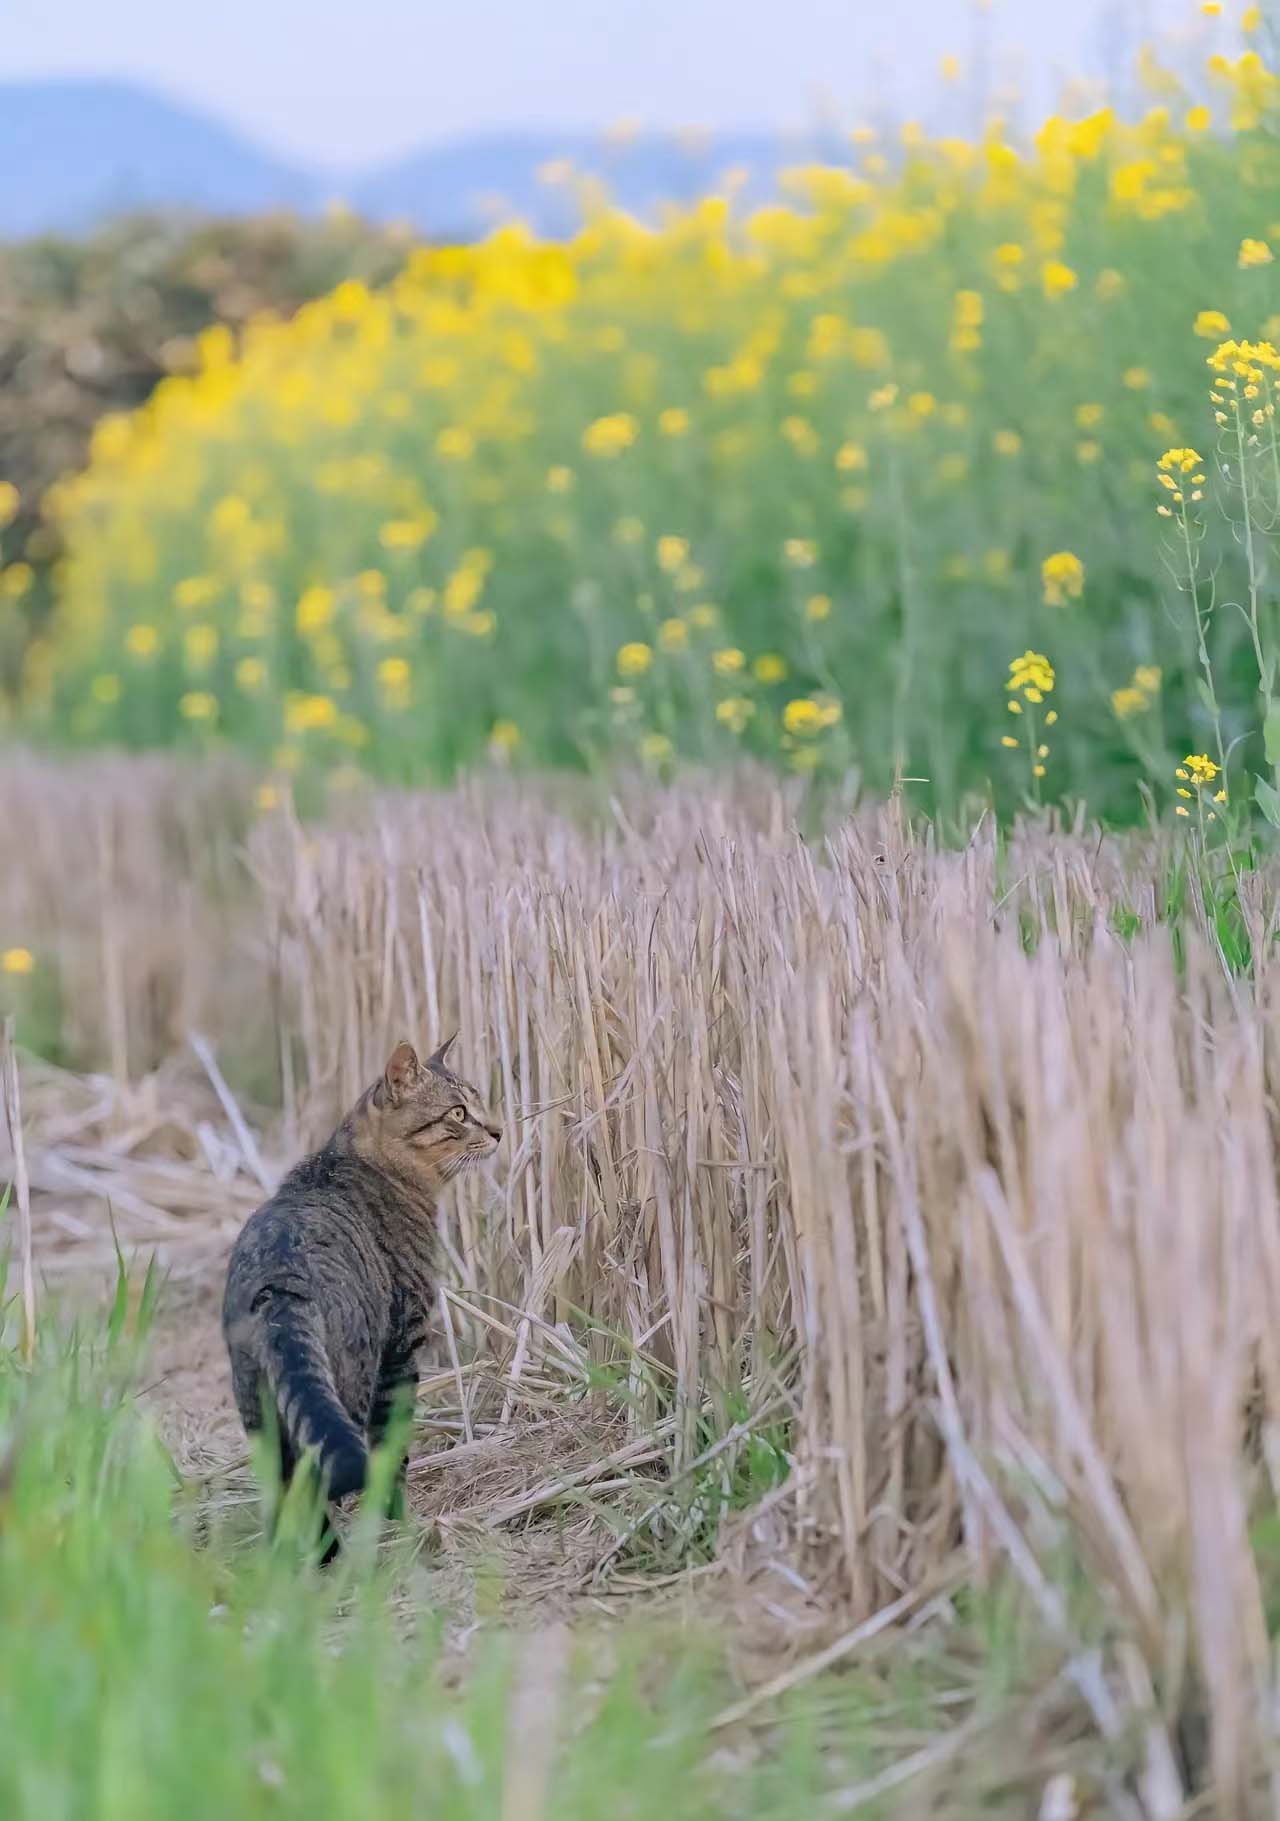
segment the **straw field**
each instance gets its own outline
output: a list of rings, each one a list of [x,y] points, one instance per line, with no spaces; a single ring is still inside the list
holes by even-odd
[[[983,823],[951,849],[889,809],[845,816],[762,780],[536,796],[505,787],[351,800],[304,828],[286,807],[255,815],[249,779],[158,762],[71,770],[14,759],[2,794],[30,811],[26,863],[0,882],[5,926],[39,931],[38,964],[5,985],[81,1073],[24,1067],[37,1260],[51,1285],[111,1258],[99,1209],[110,1199],[123,1243],[158,1249],[199,1305],[236,1227],[278,1168],[325,1133],[405,1032],[429,1041],[458,1026],[464,1067],[501,1104],[507,1135],[493,1177],[463,1183],[442,1223],[438,1352],[423,1393],[413,1481],[419,1515],[543,1551],[535,1577],[577,1597],[696,1571],[770,1619],[772,1659],[806,1678],[823,1645],[870,1623],[1005,1597],[1055,1699],[1069,1766],[1117,1812],[1175,1815],[1198,1788],[1224,1813],[1264,1812],[1273,1761],[1276,1417],[1280,1402],[1280,1254],[1275,1157],[1277,877],[1266,866],[1239,886],[1252,971],[1238,970],[1169,837]],[[196,1414],[161,1413],[180,1468],[253,1507],[227,1410],[203,1393]],[[973,1688],[940,1713],[918,1773],[970,1751],[984,1708]]]

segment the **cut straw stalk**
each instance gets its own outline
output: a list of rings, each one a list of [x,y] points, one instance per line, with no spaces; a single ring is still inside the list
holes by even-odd
[[[36,1311],[30,1193],[23,1131],[20,1080],[12,1016],[6,1016],[0,1038],[0,1072],[3,1078],[3,1094],[13,1171],[12,1188],[16,1204],[22,1321],[21,1353],[25,1363],[34,1359]]]

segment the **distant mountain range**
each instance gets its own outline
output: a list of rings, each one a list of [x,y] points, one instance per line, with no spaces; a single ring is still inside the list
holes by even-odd
[[[744,172],[748,195],[772,195],[779,170],[797,161],[840,156],[839,141],[750,132],[710,135],[641,133],[622,141],[605,133],[497,132],[446,142],[343,182],[289,164],[261,150],[228,126],[141,88],[115,82],[51,80],[0,83],[0,239],[84,230],[116,214],[155,210],[239,215],[287,208],[310,214],[338,200],[374,220],[409,222],[426,236],[472,238],[503,216],[517,214],[541,233],[565,233],[577,217],[566,186],[548,180],[548,168],[567,160],[576,170],[601,177],[619,204],[640,214],[703,194],[734,168]]]

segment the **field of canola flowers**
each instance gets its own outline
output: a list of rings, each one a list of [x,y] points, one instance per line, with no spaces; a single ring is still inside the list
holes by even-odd
[[[198,372],[166,380],[140,412],[100,423],[88,467],[49,499],[66,542],[55,624],[28,654],[23,716],[82,742],[238,744],[278,771],[363,767],[397,778],[442,776],[491,756],[516,764],[725,760],[740,752],[819,772],[854,769],[876,790],[904,776],[921,800],[947,810],[991,788],[999,801],[1081,799],[1121,819],[1142,813],[1144,797],[1205,816],[1228,780],[1280,816],[1280,716],[1270,708],[1280,633],[1267,565],[1280,488],[1272,396],[1280,329],[1280,85],[1258,48],[1213,59],[1194,93],[1148,60],[1152,106],[1134,123],[1108,111],[1051,120],[1023,147],[993,125],[983,143],[853,133],[848,166],[795,169],[786,203],[740,214],[726,193],[647,227],[583,189],[584,227],[570,243],[541,243],[513,224],[478,246],[420,249],[384,290],[349,281],[291,318],[203,336]],[[9,564],[0,595],[22,595],[22,564]]]

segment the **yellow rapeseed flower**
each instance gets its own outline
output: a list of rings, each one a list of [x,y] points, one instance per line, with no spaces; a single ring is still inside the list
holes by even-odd
[[[1063,606],[1070,600],[1079,599],[1083,592],[1085,570],[1080,558],[1068,551],[1060,551],[1045,557],[1041,566],[1044,601],[1050,606]]]
[[[817,561],[817,546],[813,540],[793,537],[786,540],[784,546],[784,553],[789,564],[796,569],[812,568]]]
[[[338,708],[329,696],[321,693],[291,692],[286,696],[284,707],[284,724],[286,732],[294,734],[331,729],[338,718]]]
[[[993,438],[993,446],[997,454],[1008,457],[1016,456],[1022,449],[1022,439],[1017,431],[1009,429],[1002,429],[995,432]]]
[[[1238,266],[1242,269],[1262,266],[1272,263],[1273,255],[1270,247],[1265,240],[1246,237],[1242,240],[1237,259]]]
[[[485,585],[485,571],[464,559],[447,579],[443,593],[443,605],[446,615],[453,619],[462,619],[471,613],[479,599]]]
[[[1206,753],[1186,755],[1183,761],[1183,768],[1193,784],[1198,788],[1213,781],[1218,777],[1220,768]],[[1179,767],[1178,775],[1183,776],[1183,770]]]
[[[687,559],[689,551],[689,541],[681,536],[668,534],[659,537],[656,550],[659,567],[668,574],[673,574],[682,568]]]
[[[979,329],[983,325],[985,313],[985,304],[981,293],[971,289],[963,289],[956,292],[953,300],[952,317],[955,326],[970,329]]]
[[[688,411],[679,407],[669,407],[659,413],[658,424],[659,430],[664,436],[677,437],[685,435],[690,428],[690,417]]]
[[[717,674],[727,676],[736,674],[744,668],[746,662],[744,653],[736,647],[729,647],[718,650],[712,654],[712,665]]]
[[[29,591],[34,580],[34,572],[30,564],[19,560],[0,570],[0,597],[13,601],[22,599]]]
[[[35,970],[35,957],[31,950],[22,946],[13,946],[0,951],[0,971],[10,975],[29,975]]]
[[[645,734],[640,743],[641,757],[652,764],[662,763],[671,757],[674,749],[671,740],[665,735],[653,732]]]
[[[393,710],[403,710],[409,706],[412,677],[411,666],[406,658],[397,655],[383,658],[377,665],[376,674],[378,686],[387,707]]]
[[[606,459],[616,457],[634,444],[639,430],[635,418],[627,413],[617,413],[598,418],[583,431],[582,444],[587,454]]]
[[[1074,289],[1078,283],[1078,276],[1072,268],[1058,260],[1052,259],[1045,262],[1041,268],[1041,285],[1046,298],[1054,299]]]
[[[459,629],[471,637],[488,639],[494,635],[497,625],[497,615],[491,610],[484,610],[470,613],[456,623]]]
[[[1187,476],[1200,466],[1203,459],[1194,449],[1183,447],[1173,447],[1166,450],[1157,461],[1158,477],[1167,488],[1174,489],[1178,484],[1172,477],[1176,472]]]
[[[314,585],[307,588],[299,598],[295,612],[295,622],[298,630],[304,637],[313,634],[328,626],[334,617],[336,610],[336,595],[332,589],[321,585]]]
[[[159,645],[159,635],[155,626],[145,623],[136,623],[128,628],[125,637],[126,648],[130,655],[144,659],[154,655]]]
[[[515,721],[503,718],[494,722],[489,735],[490,745],[503,754],[508,754],[520,743],[520,729]]]
[[[810,620],[816,622],[825,620],[830,617],[833,603],[831,597],[825,594],[815,594],[806,601],[805,608],[806,617]]]
[[[868,465],[867,453],[861,445],[853,442],[844,442],[836,452],[835,465],[840,472],[858,472],[865,471]]]
[[[726,726],[735,734],[741,734],[756,711],[755,703],[745,697],[736,696],[723,699],[716,705],[715,714],[717,721]]]
[[[1139,366],[1132,366],[1126,369],[1122,377],[1122,382],[1127,389],[1136,391],[1148,388],[1151,382],[1151,375],[1145,367]]]
[[[797,415],[790,415],[783,419],[781,426],[782,433],[797,454],[807,457],[813,455],[819,446],[819,438],[808,420]]]
[[[821,731],[824,724],[822,707],[814,700],[806,697],[793,699],[787,703],[783,711],[783,725],[787,732],[795,736],[806,737],[814,735]]]
[[[777,653],[763,653],[755,659],[752,666],[754,675],[761,683],[772,684],[784,680],[787,674],[787,666],[785,660]]]
[[[546,480],[547,490],[555,494],[566,494],[572,490],[575,480],[573,470],[561,463],[550,467],[547,472]]]
[[[658,629],[658,643],[664,651],[683,651],[688,645],[689,628],[685,621],[677,617],[672,617],[662,621]]]
[[[195,610],[212,603],[220,593],[219,585],[214,578],[202,574],[185,578],[176,584],[173,594],[174,604],[181,611]]]
[[[625,677],[634,677],[643,675],[650,669],[652,662],[652,651],[649,645],[641,641],[631,641],[619,648],[616,658],[618,674]]]
[[[1221,311],[1206,309],[1198,313],[1193,324],[1193,332],[1199,337],[1218,341],[1230,333],[1230,321]]]
[[[263,685],[266,675],[266,669],[263,660],[254,656],[245,656],[236,663],[234,674],[237,686],[246,693],[252,693]]]
[[[211,723],[217,718],[218,706],[216,697],[207,691],[192,691],[184,694],[179,701],[179,711],[184,718],[196,723]]]
[[[1055,688],[1056,676],[1052,665],[1044,654],[1029,649],[1009,664],[1009,677],[1005,686],[1007,692],[1020,692],[1026,701],[1036,705]],[[1009,704],[1010,710],[1017,713],[1022,712],[1022,703],[1012,699]]]
[[[0,481],[0,530],[12,523],[17,516],[21,503],[20,495],[16,486],[8,481]]]
[[[433,511],[423,510],[413,516],[385,522],[380,529],[379,538],[383,548],[391,552],[412,552],[420,548],[431,536],[436,528],[437,518]]]
[[[437,452],[443,459],[460,462],[469,461],[474,453],[475,439],[472,433],[465,426],[451,425],[441,429],[436,438],[435,445]]]

